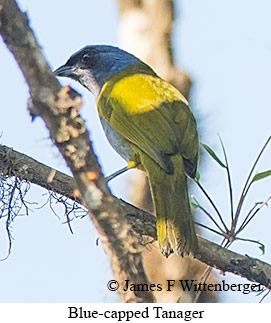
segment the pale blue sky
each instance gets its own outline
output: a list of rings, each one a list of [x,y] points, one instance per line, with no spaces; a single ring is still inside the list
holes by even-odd
[[[201,122],[200,131],[205,142],[220,153],[217,132],[223,138],[230,162],[234,187],[234,197],[236,202],[247,174],[258,152],[271,132],[270,121],[271,49],[271,2],[267,0],[214,1],[177,0],[177,15],[174,33],[173,46],[177,64],[192,76],[194,83],[190,101],[194,109],[199,113]],[[14,241],[11,256],[4,262],[0,262],[0,301],[79,302],[110,302],[118,299],[116,294],[108,292],[105,284],[112,276],[110,265],[101,245],[96,246],[97,234],[88,218],[74,220],[72,224],[74,235],[70,233],[62,215],[60,220],[46,207],[40,210],[33,206],[29,217],[18,217],[12,225]],[[27,12],[46,57],[53,68],[63,64],[72,53],[87,44],[117,44],[118,9],[115,0],[85,1],[49,1],[20,0],[20,4]],[[62,171],[68,171],[60,155],[51,142],[43,124],[39,119],[32,124],[26,108],[28,90],[24,80],[12,56],[0,41],[0,75],[2,111],[0,121],[1,143],[14,148]],[[125,164],[107,143],[100,126],[91,94],[77,84],[68,80],[60,80],[64,84],[72,84],[84,97],[83,116],[87,121],[96,150],[105,173],[109,174]],[[262,241],[266,246],[266,255],[262,256],[257,246],[245,243],[235,243],[233,250],[271,262],[270,242],[270,208],[265,208],[250,225],[242,236]],[[202,182],[219,206],[226,218],[228,214],[228,203],[224,172],[207,156],[201,172]],[[248,198],[247,210],[257,201],[263,200],[271,194],[270,178],[256,184]],[[118,197],[127,198],[131,173],[127,173],[114,180],[111,185],[114,192]],[[245,295],[237,293],[224,293],[223,300],[229,302],[258,302],[254,295]],[[0,222],[0,258],[6,257],[7,243],[3,218]],[[44,190],[33,188],[27,200],[45,202]],[[270,169],[270,146],[257,169],[261,171]],[[246,282],[233,275],[227,275],[223,278],[232,283]],[[193,194],[207,205],[200,197],[200,193],[196,189]],[[210,239],[219,242],[216,236],[208,235]]]

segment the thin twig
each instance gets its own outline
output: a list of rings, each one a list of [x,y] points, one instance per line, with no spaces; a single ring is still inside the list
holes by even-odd
[[[212,232],[222,236],[224,237],[224,232],[219,232],[205,225],[198,222],[194,221],[194,223]]]
[[[203,211],[208,217],[215,225],[221,232],[225,232],[224,231],[215,220],[211,214],[203,207],[200,204],[195,197],[193,198],[196,203],[196,205],[195,203],[196,207]]]
[[[222,140],[220,136],[218,135],[222,148],[225,161],[226,165],[226,169],[228,182],[230,198],[230,207],[231,219],[233,223],[234,214],[233,216],[233,198],[232,185],[230,173],[228,161],[224,145]]]
[[[1,261],[5,261],[9,256],[11,252],[12,244],[12,236],[10,230],[10,225],[13,219],[12,217],[13,207],[12,209],[12,204],[14,197],[15,192],[17,188],[17,184],[18,180],[15,176],[15,180],[11,191],[9,197],[8,210],[7,215],[6,226],[6,230],[8,237],[8,246],[9,244],[7,256],[1,259],[0,260]]]
[[[246,222],[247,220],[255,209],[256,207],[257,209],[257,204],[255,204],[247,214],[245,218],[240,226],[238,230],[236,230],[236,234],[240,233],[245,227],[244,225],[246,225]]]
[[[226,232],[228,232],[228,229],[219,211],[213,201],[203,187],[196,178],[195,180],[194,178],[194,182],[196,182],[196,183],[204,194],[214,209],[218,216],[221,222],[224,227]]]
[[[207,266],[202,276],[201,277],[201,281],[203,278],[203,284],[206,283],[206,282],[212,271],[212,267],[208,266]],[[193,301],[193,303],[197,303],[201,294],[202,294],[202,290],[198,290],[195,297]]]
[[[271,291],[271,290],[267,290],[265,289],[267,291],[265,295],[263,296],[259,302],[260,303],[262,303],[265,298]],[[263,293],[264,291],[264,289],[260,292]],[[257,296],[259,295],[258,293]]]
[[[241,194],[237,208],[235,214],[234,220],[232,224],[232,227],[233,231],[236,229],[237,223],[240,213],[243,203],[247,194],[252,183],[251,181],[249,184],[249,182],[257,164],[264,151],[269,143],[271,139],[271,136],[269,136],[269,137],[262,148],[255,161],[251,169],[244,186]]]
[[[271,197],[270,195],[263,203],[262,202],[250,217],[249,216],[254,209],[255,209],[256,205],[255,206],[248,214],[238,230],[236,231],[236,235],[242,231],[249,223],[262,208],[267,205],[268,202],[270,201]]]
[[[263,248],[265,248],[264,244],[263,244],[260,242],[256,240],[244,238],[236,237],[236,241],[237,240],[248,242],[254,243],[259,245]]]

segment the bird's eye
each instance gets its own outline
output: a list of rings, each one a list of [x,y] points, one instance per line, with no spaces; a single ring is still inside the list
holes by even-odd
[[[86,63],[90,61],[91,57],[90,54],[87,53],[83,55],[81,59],[82,61],[82,62]]]

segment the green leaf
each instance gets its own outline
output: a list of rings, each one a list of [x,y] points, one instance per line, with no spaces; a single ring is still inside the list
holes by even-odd
[[[196,176],[197,177],[195,177],[198,182],[200,179],[200,174],[197,170]]]
[[[265,247],[262,243],[259,247],[259,248],[262,252],[262,255],[266,254],[265,253]]]
[[[211,148],[207,145],[202,143],[202,145],[209,154],[221,167],[226,168],[226,165],[222,162]]]
[[[266,170],[268,171],[261,172],[255,175],[252,180],[251,183],[252,183],[259,180],[263,179],[269,176],[271,176],[271,170]]]
[[[191,201],[190,200],[190,204],[193,208],[197,209],[199,206],[199,205]]]
[[[261,205],[265,202],[264,201],[260,201],[258,202],[254,202],[254,208],[259,205]]]
[[[176,304],[177,303],[181,303],[181,297],[182,299],[181,295],[177,300]]]

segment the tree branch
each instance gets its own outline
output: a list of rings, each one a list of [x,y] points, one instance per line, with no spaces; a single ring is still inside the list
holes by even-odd
[[[80,197],[76,198],[73,194],[76,185],[73,178],[60,172],[56,171],[52,180],[48,183],[48,177],[53,169],[29,157],[4,146],[0,146],[0,172],[5,176],[15,176],[22,180],[26,180],[58,193],[81,203]],[[205,263],[222,271],[234,273],[248,279],[259,283],[270,289],[271,287],[271,265],[257,259],[242,255],[223,248],[207,240],[198,235],[199,243],[199,254],[197,258]],[[156,220],[155,216],[128,203],[114,198],[119,205],[122,214],[124,214],[128,222],[136,233],[148,236],[156,240]]]
[[[119,293],[123,302],[154,302],[152,292],[123,291],[125,280],[130,280],[131,283],[143,284],[148,282],[142,263],[141,252],[142,248],[130,228],[115,198],[113,198],[106,184],[90,142],[88,133],[82,120],[79,115],[81,104],[81,98],[78,93],[68,87],[62,88],[51,71],[41,52],[34,35],[29,26],[26,14],[22,13],[14,0],[0,0],[0,32],[5,43],[14,56],[29,86],[31,97],[29,104],[30,113],[34,116],[39,115],[43,120],[49,131],[51,138],[60,151],[72,172],[78,188],[74,190],[75,196],[81,194],[84,204],[88,209],[99,234],[104,247],[110,257],[113,271],[120,284]]]

